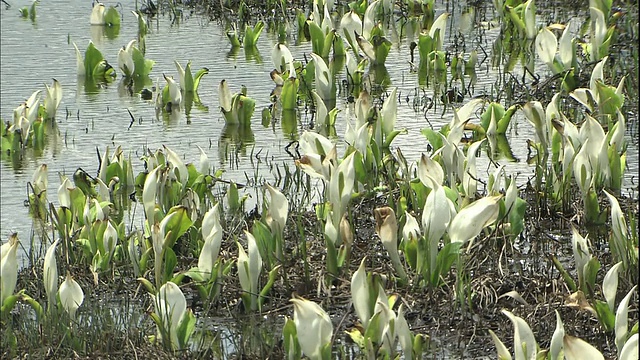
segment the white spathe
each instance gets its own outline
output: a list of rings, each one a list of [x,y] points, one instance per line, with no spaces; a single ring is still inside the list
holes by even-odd
[[[295,298],[290,300],[293,304],[294,308],[294,316],[293,320],[297,331],[298,342],[304,354],[312,360],[321,359],[323,347],[330,343],[333,331],[333,326],[329,316],[317,303],[301,298]]]
[[[79,284],[68,274],[65,281],[61,285],[58,292],[60,300],[62,306],[68,313],[72,319],[75,319],[75,315],[77,310],[83,302],[84,298],[84,294]]]

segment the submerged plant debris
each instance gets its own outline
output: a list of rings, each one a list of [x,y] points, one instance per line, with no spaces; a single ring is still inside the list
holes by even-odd
[[[237,87],[221,78],[217,94],[228,142],[252,142],[252,126],[279,126],[294,139],[285,149],[293,159],[281,164],[260,153],[250,155],[270,170],[246,169],[246,182],[227,178],[223,169],[215,168],[202,147],[195,162],[167,147],[144,150],[142,171],[135,171],[129,148],[99,148],[97,167],[59,175],[60,183],[48,184],[46,164],[39,167],[29,183],[25,211],[34,220],[34,233],[9,235],[1,250],[1,358],[160,359],[283,359],[472,358],[516,357],[628,359],[638,340],[638,185],[627,171],[639,163],[627,150],[638,145],[638,50],[638,4],[624,1],[501,1],[485,2],[417,1],[144,1],[137,3],[134,12],[139,35],[116,54],[102,54],[90,42],[83,55],[76,45],[78,75],[86,87],[109,92],[108,83],[120,80],[127,96],[149,99],[159,119],[192,110],[213,111],[198,94],[200,78],[220,75],[205,66],[192,74],[191,61],[175,60],[178,76],[163,75],[163,84],[150,78],[155,61],[146,58],[146,37],[155,18],[168,16],[173,26],[205,18],[226,29],[231,53],[243,47],[248,63],[260,56],[255,47],[263,31],[278,35],[272,56],[274,90],[270,99],[254,99],[250,86]],[[17,164],[30,150],[46,151],[46,138],[60,133],[55,119],[62,94],[58,80],[31,95],[2,126],[2,162]],[[430,152],[411,162],[393,141],[407,132],[397,126],[397,107],[406,102],[425,114],[436,105],[450,122],[438,128],[427,126],[421,132]],[[398,92],[384,65],[392,45],[409,42],[406,76],[416,77],[420,86],[412,96]],[[108,26],[109,35],[116,38],[128,6],[96,4],[86,12],[93,26]],[[491,94],[475,94],[479,64],[487,61],[502,74]],[[533,176],[525,179],[509,170],[513,147],[527,147]],[[518,126],[531,126],[534,136],[524,144],[510,144],[506,134]],[[577,14],[585,23],[553,18],[555,8],[590,8]],[[294,58],[288,48],[308,41],[312,48],[303,58]],[[21,245],[28,248],[28,265],[18,268],[16,255]],[[499,27],[500,34],[495,42],[483,41],[484,30]],[[345,122],[345,134],[336,134],[336,122]],[[485,169],[475,163],[479,156],[489,159]],[[27,16],[36,19],[35,2]]]

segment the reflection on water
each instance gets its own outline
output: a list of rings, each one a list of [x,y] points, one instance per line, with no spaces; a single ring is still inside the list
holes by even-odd
[[[117,38],[120,33],[120,26],[91,25],[90,26],[90,33],[92,42],[97,45],[101,45],[104,39],[113,40]]]
[[[255,62],[256,64],[260,64],[263,62],[261,57],[260,52],[256,46],[248,48],[244,48],[245,56],[245,60],[248,62]]]
[[[238,156],[243,157],[247,157],[247,149],[251,147],[255,144],[255,136],[250,125],[242,124],[225,124],[222,130],[218,143],[219,159],[222,164],[229,163]]]

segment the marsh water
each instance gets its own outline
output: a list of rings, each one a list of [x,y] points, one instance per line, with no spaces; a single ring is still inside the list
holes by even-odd
[[[199,157],[198,145],[206,151],[214,167],[225,169],[224,178],[242,183],[258,171],[261,176],[270,177],[269,164],[293,163],[293,159],[284,148],[311,125],[311,115],[301,106],[295,131],[284,129],[278,121],[265,127],[260,122],[260,111],[270,105],[270,93],[275,86],[268,75],[272,69],[271,50],[278,37],[266,27],[257,44],[259,54],[246,54],[243,48],[232,51],[222,22],[185,10],[181,21],[175,24],[169,16],[159,15],[149,23],[150,31],[146,38],[146,58],[156,61],[151,76],[154,81],[164,74],[178,78],[174,60],[184,64],[191,59],[193,70],[206,66],[211,72],[201,80],[199,93],[203,106],[194,106],[188,116],[183,112],[156,117],[154,103],[128,94],[119,84],[121,73],[114,83],[93,91],[86,90],[76,77],[76,58],[72,41],[83,51],[90,39],[113,66],[117,67],[117,51],[137,36],[137,22],[131,11],[135,9],[134,2],[121,2],[122,25],[117,36],[106,36],[103,27],[89,25],[91,2],[58,0],[38,3],[36,21],[20,17],[17,8],[31,4],[24,1],[10,1],[12,7],[0,9],[1,37],[1,59],[0,114],[3,120],[11,119],[13,109],[54,78],[62,84],[64,96],[56,117],[58,135],[49,135],[47,147],[38,154],[29,149],[21,162],[0,162],[2,181],[0,234],[3,239],[15,231],[25,240],[35,232],[36,245],[40,239],[38,226],[34,226],[24,202],[27,198],[27,184],[37,166],[46,162],[49,170],[48,199],[57,204],[56,190],[60,183],[58,173],[70,175],[79,167],[94,175],[98,168],[98,153],[119,146],[131,156],[135,174],[143,169],[142,156],[147,148],[154,150],[165,145],[177,152],[187,162],[197,162]],[[406,28],[398,25],[395,33],[389,32],[393,46],[386,62],[388,77],[383,83],[383,90],[398,86],[399,98],[397,128],[407,128],[407,133],[397,137],[393,144],[400,149],[410,162],[429,150],[427,141],[419,132],[431,125],[436,129],[451,120],[452,112],[437,101],[434,107],[425,112],[422,105],[414,106],[418,102],[434,95],[430,87],[419,86],[417,74],[411,69],[409,40],[403,32]],[[461,103],[452,105],[459,107],[473,97],[492,94],[502,73],[500,67],[492,67],[491,50],[500,29],[489,22],[496,16],[489,1],[487,11],[476,11],[476,24],[465,35],[468,48],[482,47],[486,53],[479,52],[476,83]],[[225,127],[218,100],[217,86],[225,78],[234,92],[247,85],[249,95],[257,101],[250,134]],[[536,138],[534,129],[519,111],[514,118],[508,137],[516,161],[507,165],[507,171],[520,173],[518,181],[524,184],[534,173],[534,167],[528,165],[526,140]],[[451,13],[445,48],[451,45],[460,29],[460,14],[468,8],[464,1],[437,1],[436,16],[446,11]],[[541,2],[538,21],[548,18],[560,21],[585,14],[583,10],[561,8],[546,10]],[[632,176],[638,170],[638,143],[630,140],[627,158],[629,164],[624,189],[638,186]],[[341,110],[335,127],[339,138],[343,134],[351,105],[345,93],[338,93],[336,106]],[[302,59],[312,51],[310,41],[298,41],[294,28],[287,44],[296,59]],[[485,152],[478,159],[479,176],[489,167]],[[535,70],[544,76],[549,76],[545,67],[538,63]],[[139,228],[142,222],[133,217],[127,223]],[[344,71],[337,75],[339,84],[344,78]],[[515,73],[522,74],[522,68],[517,64]],[[132,125],[129,110],[137,120]]]

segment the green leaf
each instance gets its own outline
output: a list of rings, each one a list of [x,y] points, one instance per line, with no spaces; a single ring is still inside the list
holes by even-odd
[[[166,216],[173,213],[177,213],[166,223],[165,232],[170,239],[165,240],[165,244],[167,248],[172,248],[176,241],[192,226],[193,222],[189,217],[186,207],[180,205],[176,205],[170,209]]]
[[[592,297],[595,289],[595,285],[597,277],[597,273],[601,266],[600,262],[598,261],[596,257],[592,257],[585,267],[585,280],[587,287],[588,292]]]
[[[154,295],[157,293],[157,292],[154,285],[147,279],[142,277],[137,278],[137,279],[143,286],[148,292],[149,294]]]
[[[610,116],[611,118],[615,118],[619,109],[621,108],[624,102],[624,96],[616,94],[616,88],[612,86],[605,85],[601,80],[596,80],[596,87],[598,95],[598,108],[601,114],[605,114]]]
[[[186,92],[194,92],[194,81],[193,76],[191,70],[191,61],[188,61],[186,66],[184,70],[184,84],[182,84]]]
[[[322,47],[322,53],[317,53],[319,54],[324,58],[328,58],[330,52],[335,38],[336,31],[337,30],[333,29],[328,32],[324,38],[323,44]]]
[[[615,324],[615,314],[610,310],[606,301],[595,300],[595,309],[598,319],[606,331],[613,331]]]
[[[155,62],[152,60],[146,59],[142,53],[137,47],[132,47],[132,57],[134,64],[134,76],[139,77],[147,77],[150,73]]]
[[[441,136],[436,131],[429,128],[425,128],[421,130],[421,132],[427,139],[432,146],[433,147],[433,151],[435,151],[443,146],[443,140]]]
[[[258,21],[254,27],[252,28],[248,26],[245,27],[244,44],[244,49],[256,47],[258,39],[264,27],[264,22]]]
[[[92,75],[93,79],[99,82],[107,82],[107,83],[111,82],[115,79],[116,73],[112,66],[105,60],[103,59],[96,65],[92,71]]]
[[[297,78],[289,77],[285,82],[282,88],[282,91],[280,99],[282,104],[282,110],[293,110],[297,108],[297,96],[299,84],[299,80]]]
[[[430,275],[430,282],[432,286],[437,286],[440,281],[440,277],[446,275],[449,271],[454,261],[458,258],[459,254],[459,250],[462,245],[462,242],[457,242],[453,243],[449,243],[444,246],[443,249],[438,252],[436,259],[436,267],[434,273]]]
[[[39,2],[36,0],[34,0],[30,8],[29,15],[30,20],[35,21],[36,17],[36,4]]]
[[[119,27],[121,22],[121,20],[120,13],[116,10],[114,6],[109,6],[109,8],[104,12],[104,16],[105,26],[112,27]]]
[[[278,270],[281,268],[281,265],[277,265],[269,272],[267,284],[264,286],[259,295],[258,301],[258,305],[260,309],[267,297],[267,295],[273,285],[277,279],[278,274]]]
[[[84,64],[87,77],[94,77],[94,71],[100,62],[103,61],[103,56],[101,52],[94,46],[93,42],[90,42],[85,52],[84,59]]]
[[[251,232],[256,240],[256,242],[261,257],[265,263],[265,268],[270,269],[274,262],[275,245],[275,241],[271,232],[267,225],[260,221],[254,220]]]
[[[572,293],[577,291],[578,290],[577,286],[575,282],[568,272],[564,268],[560,262],[555,256],[551,256],[552,261],[557,270],[558,270]]]
[[[526,201],[518,197],[515,201],[509,214],[509,221],[511,225],[511,236],[514,237],[518,236],[524,229],[524,219],[527,205]]]
[[[417,259],[419,254],[418,249],[418,240],[416,239],[410,239],[412,240],[406,242],[404,247],[405,257],[406,262],[408,263],[411,268],[415,270],[417,267]]]
[[[177,258],[175,253],[172,248],[167,247],[164,251],[164,260],[163,264],[164,268],[164,279],[170,279],[173,277],[173,273],[176,265],[177,265]]]
[[[245,96],[241,94],[235,94],[234,99],[237,95],[237,100],[234,105],[236,105],[234,110],[237,111],[238,116],[238,120],[240,124],[250,124],[253,113],[255,109],[255,100],[249,97]]]
[[[241,46],[241,44],[238,36],[237,31],[228,31],[227,34],[227,36],[229,40],[232,47],[233,48],[237,48]]]
[[[324,34],[322,30],[318,24],[314,21],[308,20],[307,22],[309,29],[310,37],[311,35],[312,51],[315,53],[322,56],[324,50],[325,38]]]
[[[288,358],[300,359],[301,355],[301,350],[297,338],[297,330],[294,323],[292,319],[288,318],[287,317],[283,328],[284,348],[285,352]]]
[[[188,344],[189,340],[195,329],[196,322],[196,318],[191,309],[188,309],[182,320],[181,320],[176,332],[178,336],[178,344],[180,349],[184,349],[188,348]]]
[[[201,78],[205,75],[209,73],[209,69],[205,67],[204,67],[197,71],[193,77],[193,91],[196,92],[197,92]]]
[[[380,65],[384,64],[389,53],[391,48],[392,43],[387,39],[383,36],[377,36],[377,35],[372,38],[372,43],[374,47],[375,55],[375,59],[374,64]]]
[[[4,301],[1,305],[0,310],[0,318],[4,319],[8,317],[13,308],[14,308],[17,301],[20,297],[20,294],[13,294],[4,299]]]

